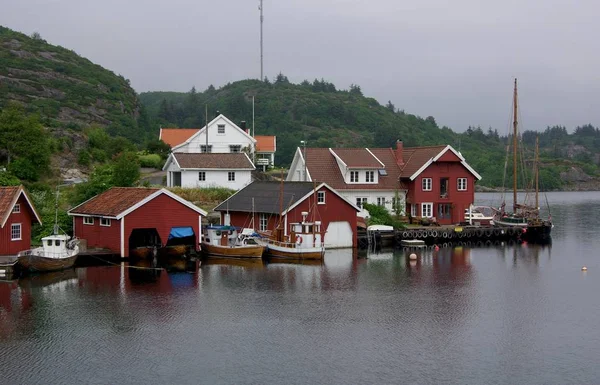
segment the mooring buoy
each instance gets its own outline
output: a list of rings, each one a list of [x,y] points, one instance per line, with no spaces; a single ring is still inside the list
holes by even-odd
[[[415,253],[411,253],[409,256],[410,261],[411,260],[415,260],[417,259],[417,255]]]
[[[587,267],[585,266],[584,266],[580,269],[583,271],[587,271]]]

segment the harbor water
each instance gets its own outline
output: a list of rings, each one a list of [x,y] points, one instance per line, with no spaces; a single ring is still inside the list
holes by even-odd
[[[349,250],[328,251],[323,263],[297,264],[281,261],[207,260],[197,271],[176,273],[128,268],[126,264],[90,267],[0,282],[0,384],[475,384],[595,384],[599,382],[600,320],[600,192],[547,194],[554,225],[551,245],[503,244],[464,245],[416,250],[417,260],[409,260],[410,249],[355,255]],[[496,194],[477,194],[476,204],[499,203]]]

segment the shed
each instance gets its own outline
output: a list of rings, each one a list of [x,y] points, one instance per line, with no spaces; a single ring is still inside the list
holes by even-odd
[[[361,210],[325,183],[317,184],[310,182],[287,182],[255,181],[233,195],[214,209],[221,214],[221,223],[228,224],[238,227],[249,227],[254,223],[254,228],[260,232],[273,232],[281,221],[286,236],[290,231],[290,224],[302,222],[303,218],[303,213],[307,213],[308,220],[321,221],[324,232],[324,242],[326,248],[357,247],[357,212]]]
[[[36,223],[41,224],[41,220],[23,186],[4,186],[0,188],[0,256],[11,256],[16,255],[19,251],[26,250],[31,248],[31,230],[32,224]]]
[[[190,243],[197,251],[202,230],[201,225],[201,220],[207,213],[190,202],[165,189],[147,188],[134,188],[114,187],[69,210],[69,215],[73,216],[73,229],[75,236],[86,241],[88,248],[108,249],[124,258],[129,256],[129,251],[137,247],[146,246],[163,246],[167,244],[170,234],[183,232],[192,234]]]

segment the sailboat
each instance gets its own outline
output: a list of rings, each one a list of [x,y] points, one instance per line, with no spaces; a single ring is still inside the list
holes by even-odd
[[[77,258],[79,251],[79,239],[72,238],[65,234],[59,234],[58,217],[58,198],[59,194],[57,186],[55,209],[55,221],[53,229],[53,234],[42,238],[42,246],[37,248],[22,251],[17,254],[18,263],[23,270],[31,272],[43,272],[63,270],[73,267]]]
[[[494,225],[501,227],[510,227],[522,229],[521,239],[525,241],[534,242],[540,242],[549,241],[553,225],[550,216],[547,220],[543,220],[540,216],[539,201],[539,145],[536,139],[536,153],[534,170],[535,188],[535,205],[533,206],[518,202],[517,195],[517,170],[518,148],[518,103],[517,80],[516,78],[514,83],[513,104],[513,212],[508,214],[505,210],[505,203],[498,209],[494,218]]]

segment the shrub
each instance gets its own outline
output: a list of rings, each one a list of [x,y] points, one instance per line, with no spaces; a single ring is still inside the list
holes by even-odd
[[[160,169],[163,165],[163,161],[160,155],[156,154],[145,154],[143,155],[138,155],[138,159],[141,167],[145,167],[156,168]]]

